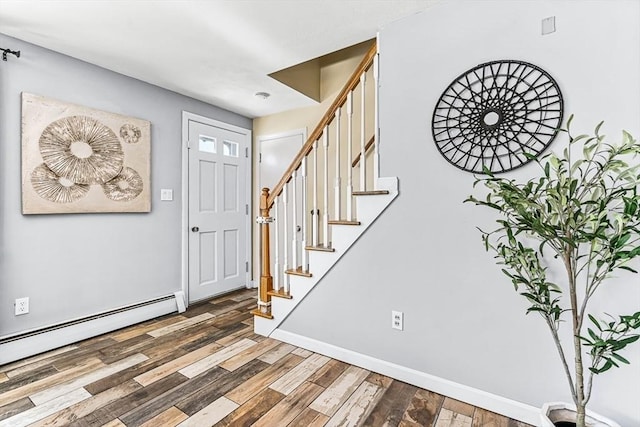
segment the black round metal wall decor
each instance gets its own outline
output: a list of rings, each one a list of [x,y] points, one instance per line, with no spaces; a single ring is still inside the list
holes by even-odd
[[[435,107],[432,120],[432,131],[434,140],[439,151],[450,163],[461,169],[475,173],[483,173],[483,166],[494,174],[516,169],[531,160],[524,153],[537,156],[545,150],[557,135],[563,116],[563,99],[560,89],[555,81],[547,72],[535,65],[518,60],[501,60],[481,64],[460,75],[446,88]]]

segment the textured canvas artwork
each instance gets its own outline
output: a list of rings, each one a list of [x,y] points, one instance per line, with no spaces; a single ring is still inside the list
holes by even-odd
[[[93,109],[23,92],[22,97],[22,208],[24,214],[82,213],[97,212],[150,212],[150,121],[143,120]]]

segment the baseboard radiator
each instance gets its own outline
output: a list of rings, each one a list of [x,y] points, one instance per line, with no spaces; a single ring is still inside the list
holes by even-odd
[[[13,334],[0,337],[0,364],[6,363],[46,351],[137,323],[177,311],[179,307],[176,302],[178,297],[176,293],[112,309],[89,315]]]

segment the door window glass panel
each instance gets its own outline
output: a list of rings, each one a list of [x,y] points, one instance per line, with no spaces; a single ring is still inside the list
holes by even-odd
[[[203,152],[212,153],[216,153],[216,138],[203,135],[199,135],[199,151]]]
[[[234,157],[238,157],[238,143],[230,141],[225,140],[224,142],[223,140],[223,155],[226,156]]]

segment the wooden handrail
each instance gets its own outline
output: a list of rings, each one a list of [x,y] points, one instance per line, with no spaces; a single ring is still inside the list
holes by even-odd
[[[365,146],[365,153],[367,153],[369,149],[373,146],[375,140],[375,136],[372,136]],[[362,153],[358,153],[358,155],[356,156],[352,162],[352,167],[356,167],[360,160],[361,154]]]
[[[272,206],[276,198],[281,192],[286,183],[291,179],[292,173],[300,167],[303,160],[311,151],[313,147],[313,143],[321,137],[325,127],[329,125],[335,117],[336,111],[346,102],[348,94],[356,88],[360,81],[360,75],[368,70],[373,64],[374,58],[377,53],[377,44],[374,42],[371,48],[367,52],[347,83],[343,88],[314,130],[283,175],[280,180],[271,191],[268,200],[268,208]]]

